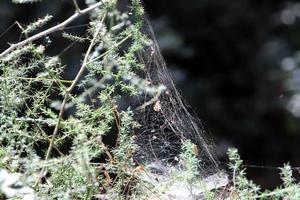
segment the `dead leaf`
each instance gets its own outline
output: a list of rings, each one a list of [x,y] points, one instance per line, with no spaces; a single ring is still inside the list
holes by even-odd
[[[155,102],[154,107],[153,106],[154,111],[159,112],[161,111],[161,105],[159,100]]]
[[[234,200],[238,199],[238,195],[236,191],[234,190],[233,189],[230,193],[230,199]]]
[[[192,146],[192,150],[194,154],[194,155],[198,156],[199,154],[199,150],[197,146],[198,145],[193,144]]]
[[[104,171],[104,174],[106,181],[108,184],[112,182],[112,180],[108,172],[106,171]]]
[[[140,173],[144,173],[145,171],[144,166],[138,166],[135,168],[135,172]]]

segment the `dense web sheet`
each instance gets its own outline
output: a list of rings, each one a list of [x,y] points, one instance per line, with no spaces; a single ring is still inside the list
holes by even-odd
[[[145,95],[139,99],[142,106],[140,106],[136,115],[141,125],[141,128],[136,138],[137,142],[141,147],[137,157],[144,162],[162,161],[168,163],[176,163],[181,147],[182,141],[185,139],[190,139],[195,145],[200,162],[200,173],[205,176],[220,171],[218,161],[213,150],[213,146],[208,143],[205,130],[200,121],[189,112],[187,108],[175,86],[166,66],[166,64],[161,54],[150,23],[148,19],[145,19],[145,22],[143,32],[153,41],[151,45],[147,46],[143,51],[139,53],[139,59],[145,66],[145,76],[149,83],[149,85],[161,85],[165,86],[165,89],[154,97]]]

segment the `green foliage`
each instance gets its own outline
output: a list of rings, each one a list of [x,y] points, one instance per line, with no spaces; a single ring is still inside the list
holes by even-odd
[[[228,149],[228,154],[230,163],[228,168],[232,170],[232,186],[230,189],[230,199],[287,199],[291,199],[295,200],[300,198],[300,186],[293,177],[292,173],[292,169],[289,164],[285,164],[281,171],[280,175],[283,182],[283,186],[278,188],[273,191],[266,191],[262,192],[259,187],[250,180],[247,179],[245,175],[246,175],[245,171],[246,169],[242,167],[242,161],[236,149]]]
[[[22,32],[23,33],[26,35],[27,35],[32,32],[36,30],[37,28],[41,27],[51,20],[54,17],[50,15],[47,15],[43,18],[39,19],[36,21],[28,25]]]
[[[74,80],[64,80],[62,74],[65,68],[59,55],[55,56],[46,56],[45,51],[45,46],[36,44],[32,41],[2,56],[0,62],[0,109],[0,158],[1,168],[5,168],[11,172],[22,172],[28,185],[34,188],[38,199],[93,199],[103,191],[112,197],[122,199],[137,192],[137,181],[134,171],[136,165],[133,161],[133,154],[138,149],[134,141],[133,132],[138,126],[133,117],[133,111],[128,107],[121,111],[117,106],[117,102],[122,96],[128,94],[132,96],[150,91],[154,92],[158,88],[145,87],[146,81],[138,75],[144,67],[136,58],[136,53],[146,45],[148,40],[140,31],[139,22],[132,22],[128,14],[116,10],[116,1],[110,1],[90,12],[90,26],[84,38],[67,33],[62,34],[65,38],[79,42],[89,42],[90,46],[82,63],[81,70],[88,73],[83,74],[79,72]],[[47,16],[30,24],[23,32],[26,36],[49,21],[53,17]],[[102,136],[113,133],[117,135],[116,147],[108,147],[102,140]],[[77,94],[73,93],[74,87],[84,88],[84,92]],[[73,108],[76,112],[71,115],[64,115],[64,111]],[[135,15],[138,4],[136,1],[131,12]],[[33,1],[13,1],[18,3],[35,2]],[[140,22],[142,20],[142,13],[138,13]],[[87,98],[92,98],[91,104],[87,102]],[[129,42],[129,47],[124,46],[124,42]],[[99,162],[98,159],[103,157],[103,161]],[[58,100],[52,97],[58,95]]]
[[[194,151],[193,150],[194,144],[189,140],[183,141],[182,152],[180,156],[180,159],[182,163],[184,168],[185,174],[182,174],[184,180],[190,183],[192,183],[195,178],[197,177],[198,173],[198,169],[199,161]]]
[[[141,28],[143,24],[144,10],[144,9],[142,5],[140,0],[132,0],[132,9],[133,15],[135,19],[135,23],[137,27],[137,28]]]
[[[80,36],[70,34],[66,32],[63,32],[62,36],[67,39],[71,41],[83,42],[87,39],[86,38],[78,37]]]
[[[236,149],[229,149],[228,152],[229,161],[230,161],[229,165],[229,169],[232,170],[232,180],[233,184],[232,189],[232,193],[234,196],[238,196],[238,198],[247,199],[253,199],[257,193],[258,193],[260,188],[251,181],[246,178],[246,173],[244,168],[242,168],[242,161]]]

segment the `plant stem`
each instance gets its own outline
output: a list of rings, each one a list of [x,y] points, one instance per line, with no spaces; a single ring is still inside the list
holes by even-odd
[[[79,81],[82,75],[86,68],[88,60],[88,58],[95,43],[97,37],[100,31],[100,28],[102,27],[98,27],[95,33],[87,51],[85,55],[84,60],[80,69],[76,76],[71,85],[66,91],[60,110],[58,118],[54,131],[52,135],[51,141],[48,148],[45,159],[47,160],[50,157],[53,145],[55,138],[57,135],[60,125],[64,112],[65,106],[69,98],[70,94],[73,90]]]
[[[81,10],[76,0],[73,0],[73,3],[77,12],[81,12]]]
[[[82,75],[86,68],[88,60],[88,58],[95,43],[97,37],[100,31],[101,27],[98,27],[95,32],[93,38],[90,43],[90,44],[86,53],[82,64],[80,69],[75,78],[72,82],[71,86],[66,90],[63,101],[61,106],[56,124],[48,148],[46,153],[45,160],[47,160],[50,158],[52,150],[54,146],[54,142],[58,133],[63,116],[65,108],[65,106],[68,100],[71,93],[79,81]],[[47,169],[45,168],[47,167],[43,167],[42,171],[41,169],[41,174],[39,178],[39,179],[46,174]],[[35,182],[35,187],[38,185],[39,181],[38,179],[36,183]]]

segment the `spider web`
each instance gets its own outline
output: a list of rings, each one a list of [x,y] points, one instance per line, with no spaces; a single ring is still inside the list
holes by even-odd
[[[199,166],[201,175],[209,175],[219,171],[219,163],[215,155],[214,148],[206,138],[207,134],[200,120],[189,112],[187,104],[182,99],[180,94],[176,88],[168,70],[165,62],[162,56],[151,25],[149,19],[145,18],[143,33],[149,37],[153,42],[138,54],[138,60],[145,65],[144,75],[150,85],[163,85],[166,89],[155,97],[147,95],[140,98],[140,104],[145,105],[135,113],[141,127],[136,137],[136,142],[140,145],[140,149],[137,155],[137,160],[144,162],[150,162],[161,161],[165,163],[169,163],[176,164],[181,150],[182,142],[186,139],[190,139],[196,147],[200,165]]]

